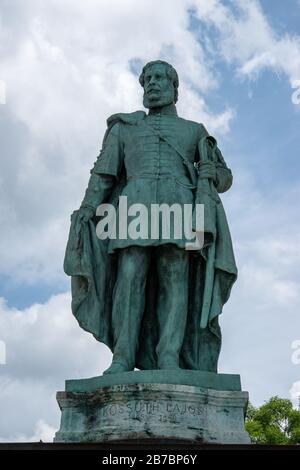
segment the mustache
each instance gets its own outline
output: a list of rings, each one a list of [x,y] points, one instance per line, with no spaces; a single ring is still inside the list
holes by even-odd
[[[146,89],[147,94],[148,93],[154,91],[160,91],[160,89],[155,87],[150,87]]]

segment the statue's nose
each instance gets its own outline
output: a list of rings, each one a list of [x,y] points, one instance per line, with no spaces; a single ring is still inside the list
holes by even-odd
[[[156,83],[156,79],[155,76],[152,76],[150,79],[149,84],[155,84]]]

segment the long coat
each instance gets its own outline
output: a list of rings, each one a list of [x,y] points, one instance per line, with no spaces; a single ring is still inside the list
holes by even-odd
[[[205,243],[203,248],[197,252],[190,252],[189,291],[188,314],[185,335],[180,357],[180,368],[217,372],[217,364],[221,346],[221,333],[218,320],[224,304],[229,298],[232,286],[236,279],[237,273],[230,234],[224,209],[216,189],[210,186],[202,195],[203,182],[199,182],[196,196],[197,202],[205,203]],[[117,254],[109,253],[109,240],[100,240],[96,233],[97,217],[83,224],[78,224],[78,210],[71,215],[71,225],[64,263],[64,271],[71,276],[72,296],[72,312],[83,329],[93,334],[96,339],[105,344],[113,351],[113,334],[111,318],[114,285],[117,277]],[[156,317],[155,304],[157,285],[154,267],[150,267],[146,288],[146,300],[140,335],[138,351],[136,358],[136,367],[143,369],[157,369],[157,360],[155,350],[158,339],[158,322]],[[134,126],[145,118],[145,113],[139,111],[135,113],[115,115],[108,119],[108,127],[102,147],[107,149],[106,143],[112,127],[117,123],[123,123],[128,126]],[[118,207],[118,198],[126,183],[126,177],[124,167],[114,185],[109,202]],[[219,149],[215,146],[207,152],[221,170],[228,170]],[[207,135],[203,125],[204,133],[199,141],[199,149],[203,149],[203,140]],[[204,316],[208,319],[204,326],[200,327],[200,323]]]

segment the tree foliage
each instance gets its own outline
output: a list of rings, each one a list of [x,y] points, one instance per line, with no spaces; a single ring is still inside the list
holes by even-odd
[[[293,408],[291,400],[280,398],[276,395],[259,408],[255,408],[251,403],[249,403],[246,416],[246,429],[248,432],[253,443],[262,444],[275,444],[279,445],[292,444],[300,444],[300,411]]]

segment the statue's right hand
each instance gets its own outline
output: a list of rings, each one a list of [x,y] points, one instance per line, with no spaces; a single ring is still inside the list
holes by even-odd
[[[85,223],[87,222],[94,217],[95,213],[95,209],[90,206],[81,206],[78,213],[78,221],[81,223]]]

